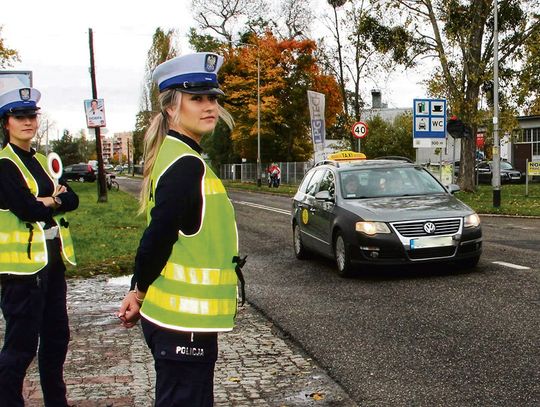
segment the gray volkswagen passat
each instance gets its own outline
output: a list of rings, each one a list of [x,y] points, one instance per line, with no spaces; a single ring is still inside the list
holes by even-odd
[[[396,265],[422,263],[452,262],[464,268],[474,267],[478,263],[482,249],[482,234],[479,216],[470,208],[452,194],[459,189],[456,184],[446,188],[424,168],[405,159],[374,159],[346,161],[323,161],[307,172],[293,200],[292,216],[293,242],[296,258],[303,259],[312,251],[335,259],[339,275],[348,276],[356,266],[383,265]]]

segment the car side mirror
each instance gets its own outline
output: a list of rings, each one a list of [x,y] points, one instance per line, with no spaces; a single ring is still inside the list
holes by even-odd
[[[315,199],[319,200],[328,201],[332,201],[334,200],[329,191],[327,190],[322,190],[324,191],[320,191],[315,194]]]
[[[460,189],[459,185],[455,184],[449,184],[447,187],[448,192],[451,194],[453,194],[460,191]]]

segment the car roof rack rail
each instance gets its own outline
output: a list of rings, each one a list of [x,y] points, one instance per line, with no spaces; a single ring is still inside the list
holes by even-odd
[[[338,162],[334,160],[323,160],[321,161],[316,163],[315,166],[326,165],[333,165],[339,168],[339,162]]]
[[[391,156],[383,156],[374,158],[374,160],[392,160],[403,161],[411,163],[415,163],[412,160],[407,157],[401,156],[395,156],[389,155]]]

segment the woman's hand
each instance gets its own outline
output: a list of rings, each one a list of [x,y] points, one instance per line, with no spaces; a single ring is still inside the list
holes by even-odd
[[[53,196],[49,197],[37,197],[36,200],[43,203],[46,207],[51,207],[54,209],[58,207],[59,206],[56,202]]]
[[[139,311],[142,304],[137,300],[137,296],[135,291],[129,291],[126,295],[122,302],[118,312],[117,317],[121,320],[122,324],[125,328],[131,328],[136,325],[137,321],[140,319],[140,315]]]
[[[62,185],[57,185],[53,194],[51,195],[54,197],[66,192],[67,192],[67,190],[66,186]]]

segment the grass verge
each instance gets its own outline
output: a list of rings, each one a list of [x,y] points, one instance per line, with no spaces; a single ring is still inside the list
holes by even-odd
[[[104,274],[113,276],[131,274],[135,255],[145,225],[145,216],[135,216],[139,205],[134,197],[122,191],[109,191],[107,203],[97,203],[97,183],[78,183],[74,182],[69,184],[79,196],[80,203],[78,209],[68,214],[75,247],[78,265],[74,267],[68,267],[68,276],[86,277]]]
[[[540,216],[540,183],[531,183],[528,188],[528,196],[525,195],[526,189],[526,184],[505,184],[501,186],[501,203],[499,208],[493,208],[493,188],[489,185],[481,185],[475,193],[457,192],[456,196],[480,214],[493,214],[523,216]]]

